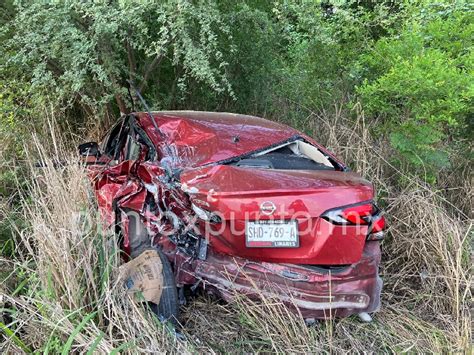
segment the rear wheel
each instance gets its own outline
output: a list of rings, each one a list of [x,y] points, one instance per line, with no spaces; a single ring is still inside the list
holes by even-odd
[[[149,303],[151,309],[158,317],[161,321],[170,321],[175,327],[178,323],[179,311],[179,301],[178,294],[173,271],[170,262],[161,250],[157,250],[163,266],[163,288],[160,302],[158,305],[154,303]]]
[[[161,250],[157,249],[162,264],[163,282],[163,288],[159,304],[148,302],[150,308],[160,320],[170,322],[174,325],[178,325],[179,307],[179,300],[173,270],[169,261],[165,255]],[[126,212],[129,222],[129,237],[130,253],[132,258],[136,258],[143,252],[151,248],[150,244],[151,244],[146,228],[141,221],[140,215],[133,211],[128,211]]]

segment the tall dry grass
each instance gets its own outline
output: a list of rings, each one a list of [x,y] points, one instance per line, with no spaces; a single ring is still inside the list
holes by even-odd
[[[228,305],[205,296],[193,298],[183,310],[183,341],[178,338],[141,308],[130,301],[116,280],[117,268],[120,262],[112,235],[102,231],[87,198],[87,185],[84,172],[81,167],[73,163],[53,169],[49,156],[63,155],[60,140],[56,141],[56,151],[46,153],[41,144],[35,142],[35,158],[30,157],[31,163],[39,157],[46,161],[47,167],[40,170],[30,165],[30,181],[23,195],[23,210],[30,227],[19,232],[19,248],[16,259],[7,261],[13,267],[14,286],[0,290],[5,308],[16,313],[5,312],[3,324],[9,328],[0,344],[4,351],[39,350],[84,352],[92,348],[97,352],[110,352],[114,349],[123,352],[245,352],[312,353],[381,352],[432,352],[469,351],[471,344],[471,319],[470,314],[472,257],[470,249],[472,222],[467,215],[472,184],[460,175],[451,181],[450,191],[430,186],[391,164],[392,151],[384,140],[375,140],[370,133],[373,125],[366,122],[360,111],[357,120],[348,119],[343,111],[336,109],[336,115],[308,113],[307,122],[314,129],[316,139],[331,149],[355,170],[374,182],[387,215],[389,226],[388,235],[383,245],[382,276],[385,284],[382,299],[382,309],[368,325],[353,318],[322,322],[309,327],[277,300],[267,299],[259,303],[240,296]]]
[[[363,112],[357,112],[357,121],[346,119],[343,111],[335,109],[336,113],[331,120],[312,116],[324,126],[322,140],[357,171],[374,183],[384,204],[389,223],[388,237],[384,244],[383,273],[385,284],[385,298],[392,306],[397,305],[400,310],[408,310],[412,316],[438,328],[452,346],[458,349],[467,349],[471,343],[470,310],[472,275],[472,257],[471,253],[472,239],[472,202],[473,188],[468,171],[461,170],[457,176],[451,176],[449,188],[428,185],[418,178],[406,171],[402,171],[391,163],[394,153],[385,139],[375,140],[370,133],[376,126],[376,122],[369,124],[365,121]]]
[[[114,235],[100,226],[100,221],[88,198],[88,182],[84,168],[77,164],[77,159],[60,154],[64,163],[59,166],[46,152],[41,143],[34,139],[35,156],[29,155],[30,181],[21,195],[24,217],[30,227],[18,231],[17,254],[15,260],[1,260],[12,266],[11,277],[17,277],[16,284],[8,289],[1,289],[3,339],[0,337],[0,349],[7,353],[38,351],[57,353],[93,351],[99,353],[148,351],[159,352],[165,349],[177,352],[188,352],[187,347],[175,337],[173,330],[162,325],[140,306],[133,303],[126,294],[121,283],[117,282],[117,270],[121,261]],[[38,158],[45,167],[38,168],[34,164]],[[54,150],[61,154],[60,142]]]

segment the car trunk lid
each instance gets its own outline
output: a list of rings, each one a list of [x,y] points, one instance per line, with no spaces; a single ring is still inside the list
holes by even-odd
[[[354,263],[360,259],[367,234],[367,226],[339,226],[320,217],[325,211],[346,205],[373,200],[373,186],[355,173],[329,170],[314,171],[265,169],[220,165],[183,172],[181,176],[182,189],[189,193],[192,202],[199,207],[217,214],[222,222],[217,233],[212,235],[212,226],[204,232],[210,239],[210,244],[219,251],[229,254],[263,261],[321,265],[337,265]],[[287,221],[298,220],[298,242],[297,247],[261,248],[252,247],[246,238],[246,223],[250,221],[266,221],[271,225],[275,221]]]

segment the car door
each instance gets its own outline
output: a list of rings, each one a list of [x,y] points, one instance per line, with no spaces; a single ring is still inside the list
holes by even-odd
[[[123,147],[125,143],[128,129],[127,120],[122,117],[109,131],[102,140],[100,144],[93,142],[89,142],[79,145],[79,153],[81,162],[85,163],[85,164],[91,172],[98,172],[104,169],[104,166],[116,165],[123,160]]]

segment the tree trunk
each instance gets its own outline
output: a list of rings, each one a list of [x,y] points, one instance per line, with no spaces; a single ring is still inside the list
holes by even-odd
[[[124,99],[123,99],[121,95],[117,94],[116,93],[115,98],[116,102],[121,114],[124,115],[125,113],[125,115],[130,113],[130,110],[127,106]]]

